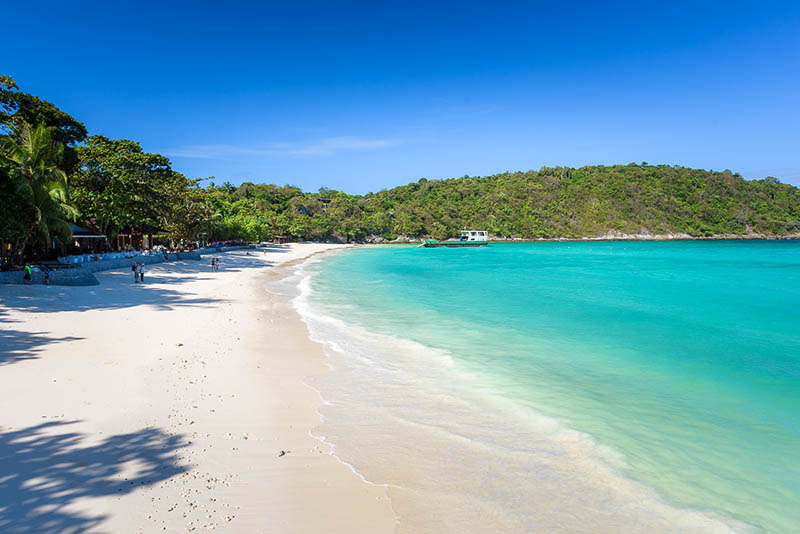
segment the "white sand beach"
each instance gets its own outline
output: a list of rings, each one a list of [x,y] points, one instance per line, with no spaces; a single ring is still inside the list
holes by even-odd
[[[325,371],[321,347],[309,341],[304,326],[286,301],[263,290],[268,277],[279,275],[280,265],[329,249],[336,245],[297,244],[271,247],[268,253],[238,251],[223,253],[220,272],[212,272],[207,260],[148,265],[144,284],[134,284],[130,270],[98,273],[99,287],[0,286],[0,531],[7,533],[182,532],[378,533],[394,531],[395,518],[384,487],[369,485],[332,455],[327,445],[310,436],[309,430],[319,423],[319,395],[303,383],[304,376]]]

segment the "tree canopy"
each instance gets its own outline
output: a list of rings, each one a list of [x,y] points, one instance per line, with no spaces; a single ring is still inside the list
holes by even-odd
[[[22,242],[20,249],[23,251],[31,237],[36,245],[46,245],[55,234],[65,240],[70,238],[72,232],[68,221],[74,219],[78,212],[70,202],[65,173],[60,167],[63,160],[64,145],[53,139],[54,127],[48,127],[41,123],[34,127],[22,122],[16,136],[8,136],[0,140],[0,151],[5,161],[3,184],[2,190],[9,192],[12,201],[18,203],[15,209],[19,218],[19,226],[9,228],[13,237]]]
[[[87,135],[86,127],[67,113],[61,110],[53,104],[37,97],[20,91],[15,81],[9,76],[0,75],[0,133],[13,135],[24,123],[33,125],[43,123],[47,126],[57,128],[52,133],[52,139],[69,146],[83,141]]]
[[[124,229],[137,229],[143,231],[153,231],[170,227],[174,230],[180,230],[181,224],[176,219],[177,212],[187,210],[186,197],[190,188],[196,184],[171,168],[169,160],[160,154],[145,153],[137,142],[126,140],[112,140],[99,134],[88,138],[86,145],[77,148],[79,164],[77,171],[70,177],[69,185],[74,194],[76,205],[81,213],[91,216],[96,224],[105,234],[114,235]]]

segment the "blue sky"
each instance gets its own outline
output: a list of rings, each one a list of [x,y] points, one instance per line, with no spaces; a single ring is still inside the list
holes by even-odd
[[[651,162],[739,172],[749,179],[772,175],[800,186],[800,2],[571,2],[448,2],[336,3],[326,2],[184,2],[26,2],[5,6],[0,72],[16,79],[21,89],[53,102],[84,122],[91,133],[140,141],[145,150],[169,155],[175,168],[191,177],[215,176],[216,183],[248,181],[297,185],[308,191],[324,186],[361,194],[418,180],[533,169],[543,166]]]

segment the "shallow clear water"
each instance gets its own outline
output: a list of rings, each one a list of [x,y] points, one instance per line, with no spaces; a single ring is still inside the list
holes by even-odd
[[[454,507],[471,507],[508,530],[560,528],[577,531],[598,509],[607,530],[686,524],[686,530],[711,531],[748,524],[767,532],[792,532],[800,525],[800,293],[800,241],[717,241],[713,242],[610,242],[497,244],[478,249],[424,249],[412,247],[376,247],[344,251],[306,266],[304,296],[298,306],[315,338],[328,343],[333,374],[311,380],[330,404],[321,410],[326,422],[320,429],[342,457],[371,480],[412,489],[394,499],[399,503],[435,498]],[[553,506],[570,499],[581,506],[543,519]],[[420,469],[417,474],[396,467],[410,461]],[[642,483],[628,486],[614,475]],[[442,517],[443,504],[427,518]],[[448,457],[458,464],[444,468]],[[607,511],[604,507],[637,509]]]

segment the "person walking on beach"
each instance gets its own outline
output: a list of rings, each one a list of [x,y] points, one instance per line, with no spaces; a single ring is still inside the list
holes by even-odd
[[[139,279],[138,264],[135,260],[132,266],[132,270],[134,278],[135,283],[138,283]]]
[[[46,285],[50,285],[50,279],[51,269],[47,266],[43,266],[44,276],[44,281]]]
[[[25,271],[24,277],[25,283],[29,285],[31,283],[32,275],[32,270],[29,264],[27,262],[24,267],[24,271]]]
[[[139,266],[139,278],[142,283],[144,282],[145,265],[144,263],[140,263]]]

